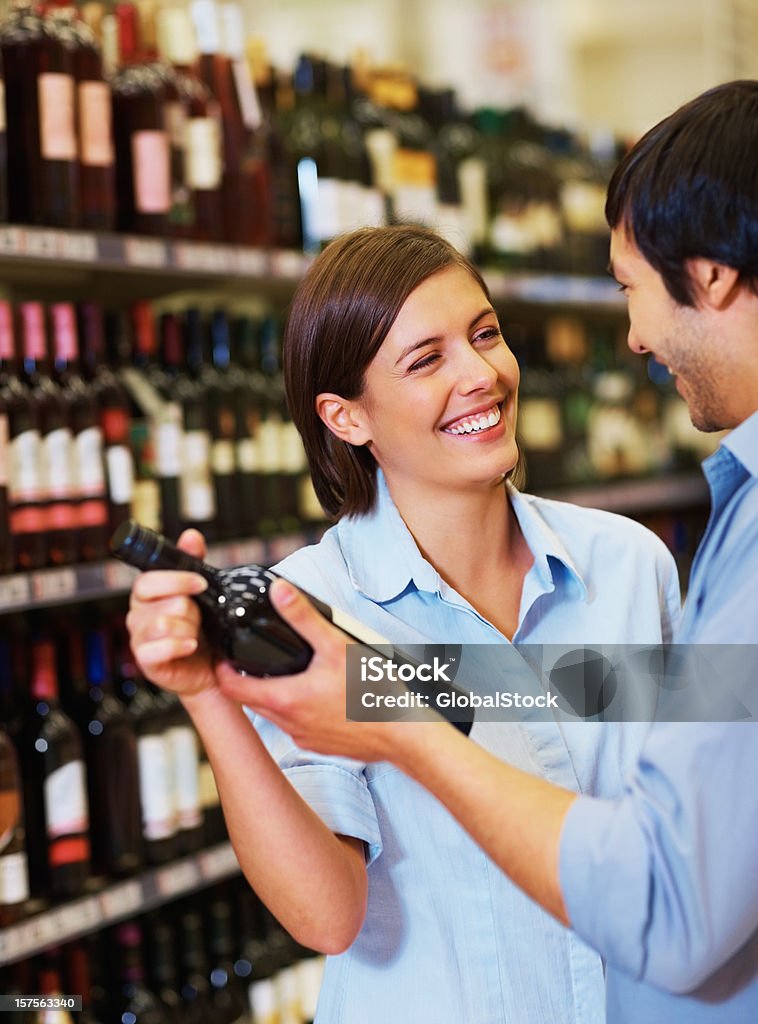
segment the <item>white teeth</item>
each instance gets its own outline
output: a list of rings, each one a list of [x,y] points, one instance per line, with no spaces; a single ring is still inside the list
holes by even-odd
[[[467,419],[452,427],[447,428],[445,432],[457,435],[472,433],[486,430],[496,425],[499,421],[501,417],[501,413],[500,408],[496,406],[488,414],[483,414],[477,418]]]

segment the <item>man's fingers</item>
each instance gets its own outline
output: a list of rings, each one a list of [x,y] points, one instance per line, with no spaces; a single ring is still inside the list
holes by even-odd
[[[283,710],[283,705],[288,703],[286,684],[282,678],[266,679],[241,675],[227,662],[221,662],[216,665],[216,677],[219,687],[226,696],[242,704],[246,704],[255,709]]]
[[[203,534],[195,529],[186,529],[180,536],[177,542],[177,546],[183,551],[200,559],[205,559],[207,551],[207,546]]]
[[[327,622],[306,597],[290,583],[282,579],[276,579],[271,585],[269,593],[273,605],[283,618],[322,656],[328,654],[327,648],[338,650],[344,649],[346,639],[343,633]]]

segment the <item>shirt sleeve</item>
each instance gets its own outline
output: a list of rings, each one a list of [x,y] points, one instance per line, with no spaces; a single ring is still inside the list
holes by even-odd
[[[345,758],[331,758],[299,749],[287,734],[261,716],[246,709],[246,713],[268,750],[294,788],[334,833],[360,839],[367,845],[367,865],[381,854],[382,844],[377,815],[365,775],[365,764]]]
[[[617,802],[581,797],[572,806],[565,821],[560,848],[560,880],[572,927],[611,964],[635,978],[675,993],[691,992],[749,941],[758,920],[758,784],[758,747],[754,723],[676,723],[654,726],[624,798]]]

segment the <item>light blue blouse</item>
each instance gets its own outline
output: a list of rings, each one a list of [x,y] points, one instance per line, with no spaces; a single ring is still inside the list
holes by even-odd
[[[601,958],[514,887],[434,798],[393,766],[322,757],[297,749],[284,733],[254,715],[255,726],[295,787],[333,831],[365,840],[369,867],[369,908],[363,930],[347,953],[328,959],[317,1017],[318,1024],[598,1024],[604,1020],[604,980]],[[679,613],[680,593],[673,559],[655,535],[624,517],[521,494],[510,488],[510,500],[535,560],[524,584],[515,643],[655,643],[669,641]],[[445,582],[422,556],[396,508],[380,475],[377,507],[368,517],[343,519],[314,546],[299,550],[276,567],[283,576],[369,626],[396,644],[425,643],[508,644],[508,640]],[[611,797],[621,793],[624,773],[633,766],[647,726],[592,723],[532,724],[476,722],[471,738],[504,760],[574,790]]]

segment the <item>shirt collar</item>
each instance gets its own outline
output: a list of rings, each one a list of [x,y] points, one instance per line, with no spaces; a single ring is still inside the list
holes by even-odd
[[[722,447],[729,449],[734,456],[739,460],[752,477],[758,476],[758,410],[730,432],[722,442]]]
[[[381,470],[377,470],[377,499],[373,510],[367,515],[343,518],[337,525],[338,536],[353,587],[369,599],[381,603],[395,599],[412,584],[420,591],[438,592],[442,584],[439,574],[423,556],[394,503]],[[536,571],[547,590],[555,587],[553,566],[558,563],[576,580],[585,599],[588,593],[586,584],[561,539],[539,514],[533,496],[523,495],[508,482],[509,497],[521,530],[534,557]]]

